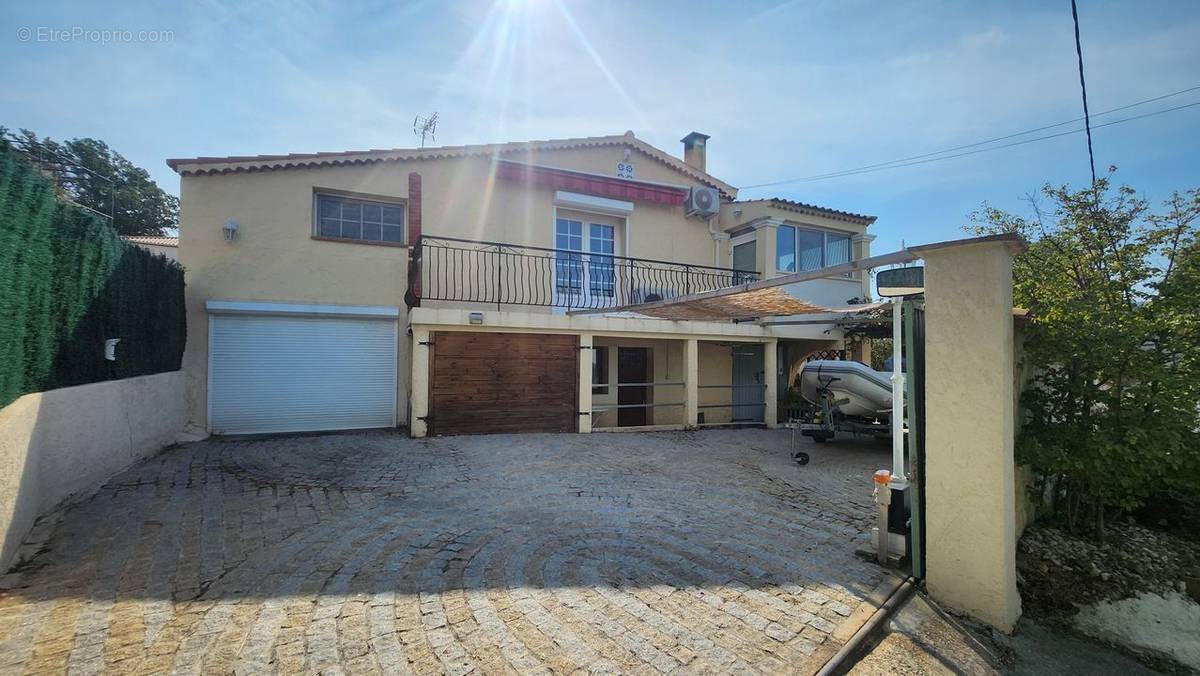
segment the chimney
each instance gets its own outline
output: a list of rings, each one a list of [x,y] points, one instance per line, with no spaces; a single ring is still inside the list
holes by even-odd
[[[706,172],[706,142],[710,136],[693,131],[680,140],[684,145],[684,154],[683,159],[686,164],[702,172]]]

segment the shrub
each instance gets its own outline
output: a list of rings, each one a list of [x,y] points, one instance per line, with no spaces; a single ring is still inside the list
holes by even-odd
[[[1200,190],[1169,198],[1164,213],[1156,214],[1128,187],[1112,189],[1107,177],[1083,192],[1047,186],[1042,192],[1053,207],[1047,212],[1033,199],[1034,219],[1023,218],[988,207],[975,216],[980,232],[1019,232],[1031,243],[1014,264],[1015,303],[1030,310],[1033,320],[1026,332],[1025,354],[1035,375],[1022,395],[1023,423],[1017,441],[1018,460],[1031,466],[1040,478],[1042,494],[1050,496],[1049,511],[1073,529],[1086,524],[1102,535],[1106,515],[1136,509],[1151,495],[1171,488],[1200,497],[1200,357],[1197,312],[1200,308],[1200,253],[1193,224],[1200,213]]]
[[[22,394],[84,383],[176,370],[180,367],[185,335],[182,267],[172,261],[125,243],[102,218],[57,198],[54,185],[7,146],[0,143],[0,407]],[[116,362],[104,359],[104,340],[119,337]]]

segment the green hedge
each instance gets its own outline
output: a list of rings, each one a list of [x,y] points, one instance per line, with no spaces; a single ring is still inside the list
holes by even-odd
[[[55,185],[6,145],[0,142],[0,407],[25,393],[179,369],[185,340],[184,282],[182,269],[177,263],[124,242],[103,219],[86,210],[58,199]],[[115,362],[104,359],[104,340],[119,337]]]

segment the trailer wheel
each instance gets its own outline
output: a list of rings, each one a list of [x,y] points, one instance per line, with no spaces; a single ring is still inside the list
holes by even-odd
[[[810,462],[810,457],[807,453],[803,452],[797,452],[793,457],[796,463],[802,466],[806,465]]]

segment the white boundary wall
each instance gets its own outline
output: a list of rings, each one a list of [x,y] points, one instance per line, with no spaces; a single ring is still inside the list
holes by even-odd
[[[16,562],[17,550],[38,518],[72,495],[94,488],[119,471],[175,442],[185,423],[184,372],[179,371],[115,380],[24,395],[0,410],[0,573]]]

